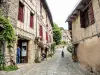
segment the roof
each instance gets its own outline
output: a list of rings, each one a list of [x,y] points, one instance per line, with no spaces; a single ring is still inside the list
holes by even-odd
[[[50,20],[51,25],[53,26],[53,20],[51,12],[48,5],[46,0],[40,0],[43,5],[44,9],[45,9]]]
[[[91,0],[86,1],[88,0],[80,0],[77,4],[74,9],[69,16],[68,16],[66,21],[64,22],[72,22],[72,20],[76,18],[78,13],[80,13],[78,12],[84,8],[85,5],[86,7],[86,2],[90,1]]]

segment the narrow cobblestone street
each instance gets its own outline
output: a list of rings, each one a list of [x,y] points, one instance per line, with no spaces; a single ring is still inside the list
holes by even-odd
[[[76,64],[78,63],[74,63],[72,62],[70,53],[65,50],[64,49],[65,57],[63,58],[61,58],[61,50],[63,49],[58,49],[57,51],[56,49],[56,54],[51,58],[46,61],[43,62],[39,64],[37,64],[33,67],[34,68],[30,70],[25,74],[23,75],[85,75],[87,74],[83,74],[83,73],[80,69],[80,67]]]

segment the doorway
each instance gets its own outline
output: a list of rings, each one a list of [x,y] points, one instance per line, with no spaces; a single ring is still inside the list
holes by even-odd
[[[19,38],[18,43],[18,45],[20,49],[20,57],[19,60],[20,58],[20,63],[28,63],[28,40],[27,39]]]

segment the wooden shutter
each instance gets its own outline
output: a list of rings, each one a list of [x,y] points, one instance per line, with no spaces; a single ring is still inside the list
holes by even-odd
[[[89,6],[88,14],[89,18],[89,23],[91,26],[94,22],[95,24],[94,14],[93,10],[92,1]]]
[[[43,39],[43,30],[41,24],[40,27],[40,35]]]
[[[24,5],[20,2],[19,1],[19,6],[18,17],[18,21],[19,19],[22,23],[24,20],[23,16],[24,17],[23,11]]]
[[[30,27],[33,28],[34,22],[34,17],[32,13],[30,13]]]
[[[80,17],[81,27],[84,28],[85,28],[85,13],[82,11],[80,11]]]
[[[48,33],[46,31],[46,39],[48,43]]]

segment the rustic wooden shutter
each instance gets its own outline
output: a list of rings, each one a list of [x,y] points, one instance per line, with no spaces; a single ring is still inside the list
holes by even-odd
[[[21,16],[20,18],[21,14],[21,8],[19,7],[18,16],[18,20],[20,20]]]
[[[21,12],[20,10],[21,14],[20,17],[20,21],[23,22],[23,7],[21,7]]]
[[[19,1],[19,6],[18,17],[18,21],[19,19],[22,23],[24,20],[23,16],[24,17],[23,11],[24,5],[20,2]]]
[[[48,43],[48,33],[46,31],[46,39]]]
[[[82,11],[80,11],[80,19],[81,27],[84,28],[85,28],[85,13]]]
[[[33,28],[33,27],[34,21],[33,23],[34,17],[32,13],[30,13],[30,27]]]
[[[43,30],[41,24],[40,27],[40,35],[43,39]]]
[[[94,22],[95,24],[94,14],[93,10],[92,1],[89,6],[88,14],[89,16],[89,23],[91,26]]]

